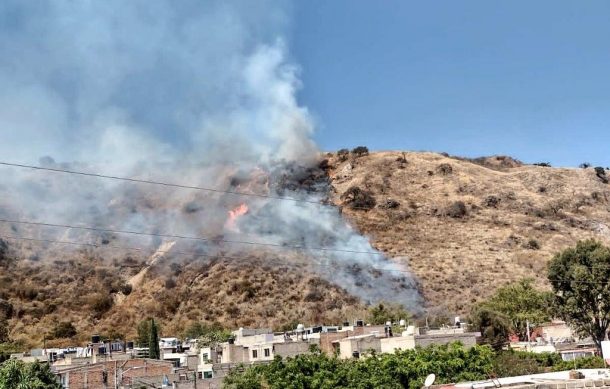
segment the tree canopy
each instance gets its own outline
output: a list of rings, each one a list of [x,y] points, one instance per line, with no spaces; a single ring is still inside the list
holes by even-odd
[[[432,372],[437,375],[436,383],[446,383],[485,379],[492,373],[494,353],[488,346],[477,346],[467,349],[458,343],[399,351],[392,354],[375,354],[367,358],[346,360],[330,357],[318,350],[308,354],[300,355],[282,360],[279,356],[270,364],[251,367],[242,372],[238,369],[232,370],[225,380],[225,387],[250,389],[269,388],[312,388],[403,388],[418,389],[422,387],[425,377]]]
[[[532,326],[541,324],[550,321],[552,318],[549,311],[549,305],[552,300],[552,296],[550,293],[537,290],[533,285],[533,279],[523,279],[497,289],[495,293],[486,301],[482,305],[489,309],[503,314],[510,322],[512,332],[519,336],[521,340],[527,340],[527,322]]]
[[[61,385],[57,380],[56,376],[52,372],[48,364],[35,362],[27,364],[17,360],[11,359],[0,365],[0,388],[7,389],[62,389]]]
[[[557,315],[573,327],[580,335],[592,337],[597,347],[601,350],[601,343],[607,336],[608,329],[610,322],[610,248],[595,240],[585,240],[577,243],[576,247],[567,249],[555,256],[549,264],[548,278],[554,292],[554,305]]]

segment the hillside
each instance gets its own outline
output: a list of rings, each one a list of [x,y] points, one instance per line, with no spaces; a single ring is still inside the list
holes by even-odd
[[[347,249],[324,267],[308,253],[246,245],[237,251],[229,245],[223,248],[214,242],[180,243],[157,239],[148,244],[111,234],[50,229],[46,232],[38,227],[3,223],[0,234],[79,242],[98,242],[84,247],[24,240],[0,239],[0,320],[7,316],[11,338],[30,346],[40,346],[45,336],[50,345],[84,341],[93,332],[134,337],[137,322],[152,315],[161,321],[165,334],[180,334],[193,322],[217,323],[225,327],[268,326],[278,329],[295,323],[336,323],[364,316],[366,299],[375,292],[390,297],[413,296],[418,305],[417,292],[407,278],[384,275],[376,268],[387,267],[387,261],[357,262]],[[255,180],[246,175],[237,183],[237,189],[257,183],[259,191],[275,183],[305,193],[326,193],[352,227],[370,239],[373,246],[411,271],[430,315],[466,314],[472,305],[492,293],[496,286],[525,277],[535,278],[540,287],[546,287],[546,263],[554,253],[591,236],[610,244],[610,187],[591,169],[565,169],[526,165],[505,156],[471,160],[432,153],[379,152],[361,156],[328,154],[318,169],[261,178],[261,170],[255,170]],[[316,225],[316,205],[306,208],[290,203],[278,206],[265,199],[249,199],[239,224],[226,216],[225,208],[207,197],[175,197],[157,192],[136,192],[132,189],[115,193],[110,199],[112,220],[120,220],[120,216],[177,209],[172,218],[181,217],[190,222],[201,220],[199,235],[238,236],[240,228],[255,234],[262,241],[283,236],[282,245],[304,238],[311,247],[333,244],[336,248],[367,250],[359,235],[338,225],[345,222],[329,214]],[[53,335],[59,322],[72,322],[78,332],[71,340]],[[8,217],[20,218],[7,202],[0,210]],[[217,210],[211,223],[202,209]],[[130,251],[120,247],[135,245],[149,248]],[[228,174],[224,180],[233,185],[237,181]],[[213,255],[197,255],[214,247]]]
[[[334,204],[343,206],[343,215],[362,232],[370,237],[375,248],[407,264],[420,282],[427,305],[434,314],[466,313],[471,305],[491,294],[496,286],[524,277],[533,277],[541,287],[546,287],[546,262],[557,252],[585,238],[596,238],[610,244],[610,187],[599,178],[593,168],[556,168],[526,165],[507,157],[493,157],[470,160],[425,152],[381,152],[359,157],[328,155],[329,174],[332,180]],[[353,197],[344,195],[351,186],[369,192],[377,204],[369,210],[354,207]]]

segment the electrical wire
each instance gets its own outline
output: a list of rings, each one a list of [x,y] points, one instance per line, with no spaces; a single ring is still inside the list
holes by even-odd
[[[100,248],[107,248],[134,251],[145,253],[151,255],[158,254],[174,254],[199,258],[217,258],[217,257],[234,260],[251,260],[253,256],[230,256],[222,254],[204,254],[197,252],[192,252],[176,250],[161,250],[149,249],[137,247],[123,246],[107,244],[103,244],[80,242],[35,238],[6,235],[0,235],[0,239],[6,239],[22,241],[36,242],[77,246]],[[383,268],[371,266],[368,269],[384,272],[397,272],[407,274],[412,274],[408,271],[394,268]],[[333,266],[317,262],[316,267],[336,269],[340,266]],[[282,265],[298,267],[293,262],[293,264],[281,261]],[[280,261],[277,259],[265,258],[265,262],[272,261]]]
[[[97,173],[91,173],[80,171],[45,167],[0,161],[0,165],[44,171],[59,173],[69,174],[99,178],[117,180],[138,183],[171,187],[204,191],[216,193],[221,193],[242,196],[247,196],[270,199],[297,202],[308,203],[320,205],[325,205],[323,202],[317,201],[270,195],[224,190],[199,186],[195,186],[182,184],[170,183],[160,181],[148,180],[126,177],[108,175]]]
[[[160,181],[148,180],[95,173],[63,169],[45,167],[8,162],[4,161],[0,161],[0,165],[43,171],[93,177],[98,178],[117,180],[135,183],[139,183],[186,189],[205,191],[215,193],[220,193],[241,196],[245,196],[268,199],[294,202],[312,204],[320,206],[334,205],[325,201],[318,201],[294,198],[295,197],[276,196],[256,193],[252,193],[226,190],[197,186],[164,182]],[[356,210],[371,210],[371,208],[354,206],[349,205],[349,209]]]
[[[88,226],[81,226],[21,220],[0,219],[0,223],[4,223],[28,225],[40,226],[56,228],[64,228],[84,230],[111,233],[132,235],[160,237],[165,238],[191,240],[209,242],[219,242],[231,244],[237,244],[261,246],[301,250],[307,250],[329,252],[338,252],[356,254],[363,254],[379,256],[385,256],[382,252],[364,251],[341,249],[322,247],[309,247],[297,245],[289,245],[272,243],[222,239],[213,237],[199,237],[171,234],[151,233],[147,232],[124,230],[111,229]]]

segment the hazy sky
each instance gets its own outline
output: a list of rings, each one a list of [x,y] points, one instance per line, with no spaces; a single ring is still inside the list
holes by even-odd
[[[302,71],[303,88],[299,97],[318,120],[317,140],[323,148],[329,150],[363,144],[373,149],[404,149],[445,151],[453,154],[469,156],[508,154],[530,162],[549,161],[556,165],[577,165],[584,161],[606,166],[610,164],[610,1],[406,1],[309,0],[295,2],[291,52]]]

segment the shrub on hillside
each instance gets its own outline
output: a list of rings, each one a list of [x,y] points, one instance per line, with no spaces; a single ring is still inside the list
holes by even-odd
[[[337,153],[338,159],[342,162],[347,160],[349,156],[349,150],[344,148],[337,151]]]
[[[551,164],[548,162],[540,162],[532,164],[535,166],[544,167],[551,167]]]
[[[351,152],[357,157],[359,157],[364,156],[369,154],[369,151],[367,147],[365,146],[358,146],[351,150]]]
[[[581,168],[586,169],[592,166],[591,165],[591,164],[587,162],[583,162],[585,163],[582,163],[578,166]]]
[[[493,208],[497,208],[501,200],[499,197],[492,195],[488,195],[483,201],[483,205],[486,207]]]
[[[99,293],[91,298],[90,305],[95,317],[99,318],[101,316],[112,308],[114,302],[112,296],[108,294]]]
[[[607,184],[609,181],[607,175],[606,177],[606,173],[605,168],[597,166],[599,167],[595,167],[595,172],[597,177],[605,184]]]
[[[439,174],[444,175],[451,175],[453,172],[453,168],[450,164],[446,163],[442,163],[436,167],[436,170]]]
[[[60,338],[71,338],[77,334],[77,331],[71,322],[59,322],[54,328],[52,332],[52,337],[57,339]]]
[[[524,248],[532,250],[539,250],[541,247],[538,241],[534,239],[530,239],[529,241],[524,244]]]
[[[446,210],[446,215],[453,218],[462,218],[466,216],[467,214],[467,209],[465,203],[461,201],[455,201],[455,202],[448,206]]]
[[[353,209],[358,209],[369,210],[376,206],[376,201],[371,192],[362,189],[356,186],[352,186],[343,193],[340,198]]]

